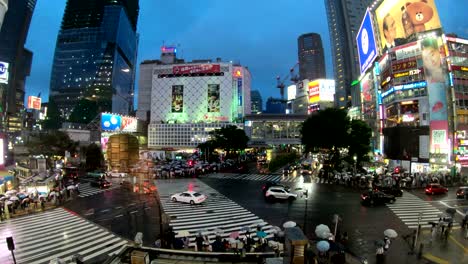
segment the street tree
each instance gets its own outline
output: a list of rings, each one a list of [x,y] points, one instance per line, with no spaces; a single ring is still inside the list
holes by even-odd
[[[356,161],[358,165],[363,161],[369,161],[369,155],[368,155],[371,150],[370,143],[370,139],[372,135],[371,129],[368,124],[361,120],[352,120],[350,124],[349,136],[348,145],[349,143],[348,153],[350,158],[356,156]]]
[[[69,135],[62,131],[57,130],[53,131],[49,131],[48,133],[40,133],[35,135],[31,137],[27,145],[29,153],[32,155],[42,155],[48,157],[47,161],[50,162],[51,157],[56,155],[59,156],[64,156],[66,151],[70,152],[73,155],[76,151],[78,146],[78,142],[71,140]]]
[[[85,151],[86,159],[86,168],[91,171],[100,168],[104,162],[104,159],[103,154],[101,149],[97,144],[93,143],[86,147]]]
[[[212,138],[211,140],[213,145],[226,151],[226,157],[235,156],[234,153],[236,151],[244,150],[247,146],[249,139],[244,130],[240,129],[236,126],[231,125],[209,132]]]

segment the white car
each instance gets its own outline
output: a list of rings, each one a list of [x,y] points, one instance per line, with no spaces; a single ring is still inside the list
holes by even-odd
[[[266,198],[273,199],[293,200],[297,198],[297,194],[289,192],[284,188],[282,187],[271,187],[266,191],[265,196]]]
[[[199,204],[203,202],[207,199],[207,196],[193,191],[185,191],[187,192],[178,193],[171,196],[171,200],[174,202],[180,202],[194,204]]]
[[[110,177],[126,177],[128,176],[127,173],[115,171],[109,171],[108,173],[107,171],[107,176]]]

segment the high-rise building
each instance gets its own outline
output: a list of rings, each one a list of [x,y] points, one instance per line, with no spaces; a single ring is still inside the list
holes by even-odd
[[[62,117],[69,118],[73,113],[74,109],[81,112],[82,102],[87,102],[88,109],[95,109],[83,117],[91,118],[99,112],[110,112],[122,114],[129,114],[133,109],[133,99],[138,37],[136,32],[139,9],[139,0],[68,0],[66,5],[61,27],[58,35],[51,77],[50,92],[50,99],[54,100]],[[84,122],[89,120],[80,120]]]
[[[7,12],[8,8],[8,0],[0,0],[0,28],[1,30],[1,26],[2,26],[5,14]]]
[[[351,85],[352,81],[358,79],[360,74],[359,67],[359,63],[356,46],[356,35],[362,22],[362,18],[368,6],[373,0],[325,0],[325,5],[327,14],[328,24],[330,35],[332,59],[333,60],[334,78],[336,83],[335,102],[336,106],[342,108],[347,107],[351,105]]]
[[[272,114],[286,114],[287,104],[287,100],[282,99],[278,98],[269,97],[266,102],[266,106],[265,113]]]
[[[36,4],[36,0],[17,0],[9,2],[8,10],[5,14],[0,33],[0,113],[2,121],[2,126],[4,130],[10,132],[21,131],[22,127],[22,111],[24,107],[25,83],[26,77],[29,76],[32,60],[32,52],[24,48],[33,12]],[[0,0],[0,8],[3,9],[6,2]]]
[[[257,90],[252,90],[251,93],[251,112],[254,113],[258,113],[263,111],[263,101],[260,92]]]
[[[324,56],[324,52],[322,43],[320,35],[316,33],[310,33],[299,36],[298,41],[298,48],[299,70],[300,80],[309,79],[309,80],[326,78],[325,61]]]

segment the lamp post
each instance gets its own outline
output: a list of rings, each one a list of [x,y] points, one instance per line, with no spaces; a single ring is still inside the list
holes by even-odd
[[[355,155],[353,156],[354,164],[354,175],[356,175],[357,169],[356,170],[357,160],[357,156]]]

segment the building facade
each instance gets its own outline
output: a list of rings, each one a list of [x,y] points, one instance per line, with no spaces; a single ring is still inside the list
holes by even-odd
[[[260,92],[257,90],[252,90],[251,93],[251,112],[254,113],[258,113],[263,111],[263,101]]]
[[[81,100],[85,99],[95,103],[98,108],[97,113],[104,111],[123,114],[129,114],[133,109],[133,99],[138,37],[136,32],[139,9],[139,0],[68,0],[66,5],[61,27],[57,40],[51,77],[50,99],[55,101],[62,116],[67,119]]]
[[[277,98],[269,97],[266,102],[266,106],[265,113],[272,114],[286,114],[287,106],[287,100],[279,98]]]
[[[9,2],[8,10],[5,15],[0,33],[0,113],[2,116],[2,126],[5,131],[12,132],[19,132],[22,128],[26,77],[30,75],[32,59],[32,52],[24,48],[33,12],[36,4],[36,0],[16,0]],[[5,7],[5,3],[0,2],[1,9]]]
[[[321,37],[318,33],[307,33],[299,36],[298,41],[298,51],[299,71],[299,75],[301,80],[306,79],[312,80],[317,79],[326,78],[325,62],[324,53]]]
[[[330,35],[331,51],[333,63],[334,78],[336,82],[335,105],[340,108],[351,107],[351,85],[352,81],[358,79],[360,74],[358,66],[359,64],[356,48],[356,35],[360,27],[362,18],[368,6],[374,0],[325,0],[325,4]]]
[[[166,64],[162,61],[152,61],[146,62],[142,65],[139,85],[143,85],[145,91],[151,84],[151,102],[141,101],[142,107],[140,112],[140,103],[137,117],[144,117],[147,113],[148,103],[150,108],[148,132],[148,147],[152,149],[193,149],[199,144],[209,139],[209,132],[228,125],[242,126],[244,116],[251,113],[251,103],[250,94],[251,76],[248,68],[235,64],[217,59],[215,63],[210,60],[197,60],[190,62],[172,63]],[[147,76],[150,69],[152,77]]]

